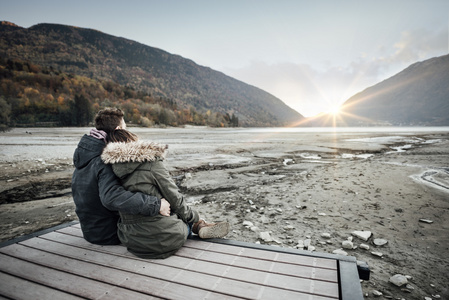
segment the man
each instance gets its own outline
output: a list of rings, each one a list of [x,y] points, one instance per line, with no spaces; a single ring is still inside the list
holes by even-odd
[[[114,174],[111,166],[103,163],[100,156],[106,144],[107,134],[116,129],[125,129],[124,114],[120,109],[108,108],[98,112],[95,118],[95,129],[91,129],[90,134],[82,137],[74,154],[73,162],[76,168],[72,177],[72,193],[84,238],[91,243],[103,245],[109,245],[120,244],[117,234],[117,223],[119,216],[118,211],[131,214],[139,214],[153,216],[160,214],[169,214],[170,206],[166,200],[143,194],[126,191],[121,185],[120,181]]]

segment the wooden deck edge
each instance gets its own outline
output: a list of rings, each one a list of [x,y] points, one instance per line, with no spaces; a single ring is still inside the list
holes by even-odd
[[[356,264],[346,261],[338,261],[339,288],[340,295],[340,299],[345,300],[357,300],[364,299],[362,290],[360,282],[358,268]]]
[[[22,236],[11,239],[0,243],[0,248],[1,248],[30,239],[36,237],[67,227],[74,225],[79,223],[79,221],[69,221],[71,222],[64,223],[45,229],[41,230]]]
[[[317,258],[332,259],[340,261],[344,261],[353,263],[357,262],[356,258],[352,256],[346,256],[333,254],[322,252],[314,252],[303,250],[289,248],[275,247],[277,246],[258,244],[252,243],[233,240],[223,239],[201,239],[197,236],[190,236],[189,239],[205,241],[215,243],[242,247],[262,250],[282,253],[298,255],[314,257]]]

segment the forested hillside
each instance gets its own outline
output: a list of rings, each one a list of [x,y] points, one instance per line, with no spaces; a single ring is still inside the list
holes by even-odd
[[[52,74],[66,74],[85,82],[92,80],[98,84],[114,82],[127,91],[134,91],[140,95],[143,93],[167,109],[171,117],[185,111],[195,111],[205,119],[212,118],[204,123],[226,124],[222,119],[229,115],[238,117],[240,126],[282,126],[300,121],[303,117],[280,100],[261,90],[206,67],[200,66],[192,61],[176,55],[123,38],[113,36],[94,30],[54,24],[39,24],[26,29],[10,23],[3,22],[0,26],[0,56],[5,60],[19,60],[40,66],[42,70],[47,69]],[[87,99],[94,105],[106,99],[112,100],[106,97],[98,97],[98,102],[93,101],[97,96]],[[134,97],[117,96],[117,101],[135,101]],[[151,121],[150,115],[139,110],[141,116],[145,116]],[[183,123],[183,117],[175,118],[178,124]],[[137,98],[144,103],[148,104],[146,100]]]
[[[58,71],[51,68],[47,68],[25,61],[7,59],[0,57],[0,125],[3,130],[8,126],[85,126],[93,119],[93,115],[101,108],[109,106],[120,107],[125,111],[127,122],[144,126],[151,126],[156,124],[176,126],[185,124],[204,125],[219,127],[238,126],[238,118],[234,115],[215,113],[208,111],[204,113],[197,112],[193,107],[187,108],[180,108],[173,100],[162,97],[155,97],[143,92],[139,92],[130,87],[125,87],[111,81],[102,81]]]

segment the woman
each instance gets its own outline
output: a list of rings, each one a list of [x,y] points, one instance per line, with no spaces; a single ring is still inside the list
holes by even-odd
[[[182,247],[190,232],[197,234],[202,238],[222,238],[229,232],[229,223],[225,222],[215,223],[208,223],[199,219],[199,215],[187,205],[183,196],[179,193],[178,188],[169,174],[163,162],[166,155],[167,146],[145,141],[139,141],[136,135],[124,129],[118,129],[109,133],[107,137],[108,143],[101,156],[105,164],[111,164],[114,172],[121,180],[124,187],[129,191],[140,192],[161,198],[161,211],[159,215],[151,217],[142,215],[131,215],[120,212],[120,220],[118,224],[118,235],[120,240],[128,249],[131,253],[143,258],[164,258],[173,254]]]

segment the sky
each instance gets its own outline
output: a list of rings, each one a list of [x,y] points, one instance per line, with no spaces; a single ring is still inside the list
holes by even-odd
[[[26,28],[41,23],[55,23],[99,30],[105,33],[130,39],[192,60],[200,65],[208,67],[269,92],[306,117],[333,110],[353,95],[396,74],[415,62],[448,54],[449,48],[449,0],[312,0],[228,0],[224,1],[202,0],[143,0],[139,1],[93,0],[64,1],[42,0],[0,0],[0,20],[9,21]]]

